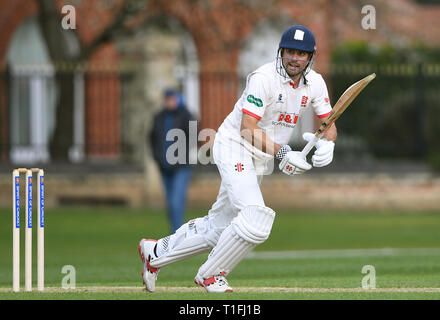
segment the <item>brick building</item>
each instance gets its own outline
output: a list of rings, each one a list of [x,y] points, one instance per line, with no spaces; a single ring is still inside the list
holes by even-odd
[[[390,42],[404,44],[413,41],[425,42],[431,45],[439,45],[440,15],[440,5],[423,5],[422,1],[406,0],[372,0],[367,2],[377,9],[377,29],[365,31],[361,26],[363,2],[346,0],[329,1],[325,0],[298,1],[278,0],[263,1],[218,0],[202,1],[182,0],[176,1],[146,0],[134,1],[140,8],[126,22],[127,28],[135,29],[160,16],[173,17],[190,34],[195,46],[198,60],[198,69],[200,116],[202,127],[216,129],[235,102],[240,84],[239,67],[241,55],[247,40],[252,37],[258,42],[258,36],[255,31],[262,22],[272,21],[274,26],[280,18],[288,24],[303,24],[308,26],[317,36],[318,52],[315,63],[316,69],[325,75],[329,72],[330,54],[333,46],[345,40],[356,38],[378,43]],[[121,125],[119,116],[121,105],[120,76],[105,68],[112,66],[117,69],[122,58],[117,46],[113,41],[102,41],[87,58],[87,62],[110,73],[108,77],[88,73],[81,80],[84,84],[81,94],[84,106],[73,117],[83,118],[84,127],[77,127],[73,137],[85,145],[78,153],[85,153],[85,158],[119,158],[121,151]],[[76,35],[82,48],[94,43],[104,31],[115,23],[124,7],[125,0],[54,0],[57,10],[61,12],[62,7],[68,3],[76,8]],[[0,2],[0,67],[3,71],[7,65],[7,54],[15,31],[26,21],[37,15],[40,9],[40,0],[17,0]],[[0,155],[3,161],[10,158],[10,148],[13,132],[10,121],[12,97],[7,78],[0,78]],[[59,68],[68,67],[65,61],[51,61]],[[105,103],[105,122],[100,111]]]

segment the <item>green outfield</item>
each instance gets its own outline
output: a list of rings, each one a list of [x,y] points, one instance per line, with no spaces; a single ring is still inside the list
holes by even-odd
[[[417,213],[401,212],[331,212],[279,210],[269,240],[260,246],[228,276],[229,283],[237,291],[227,295],[228,299],[440,299],[440,212]],[[193,278],[207,254],[199,256],[162,268],[157,285],[159,291],[151,295],[142,290],[141,265],[138,253],[138,242],[142,237],[158,238],[167,234],[168,226],[164,211],[158,210],[134,210],[122,208],[69,208],[46,211],[46,238],[45,273],[47,293],[12,293],[12,254],[11,209],[0,209],[0,300],[7,299],[225,299],[224,295],[207,294],[193,283]],[[76,289],[70,292],[60,288],[64,275],[61,268],[66,265],[73,265],[76,271]],[[361,290],[362,268],[366,265],[374,266],[376,273],[376,289]],[[34,283],[36,283],[36,230],[34,230]],[[190,210],[187,219],[206,214],[201,210]],[[22,262],[21,274],[23,287],[24,266]],[[24,262],[24,251],[22,245],[21,258]],[[25,232],[21,231],[23,245]]]

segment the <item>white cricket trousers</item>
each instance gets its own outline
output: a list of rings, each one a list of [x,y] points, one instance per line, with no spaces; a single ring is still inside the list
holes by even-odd
[[[234,217],[246,206],[253,205],[265,206],[260,187],[263,175],[257,175],[256,165],[259,165],[252,157],[249,151],[248,151],[236,141],[228,140],[217,134],[213,146],[213,158],[218,168],[221,178],[221,183],[219,192],[217,198],[208,213],[209,221],[211,227],[219,230],[225,229],[231,222]]]

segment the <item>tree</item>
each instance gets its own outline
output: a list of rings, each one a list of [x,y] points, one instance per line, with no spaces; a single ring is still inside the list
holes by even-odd
[[[53,160],[67,160],[69,149],[73,143],[73,131],[74,73],[72,68],[60,68],[59,66],[69,62],[69,66],[75,66],[86,61],[95,50],[101,45],[111,40],[115,35],[123,33],[130,33],[133,26],[129,24],[130,20],[145,14],[145,1],[141,0],[122,0],[122,5],[116,8],[115,16],[111,23],[103,29],[101,33],[95,37],[93,41],[85,45],[77,38],[77,42],[80,44],[78,50],[72,50],[69,46],[69,37],[79,37],[71,30],[67,30],[63,29],[61,24],[62,18],[61,14],[58,10],[54,0],[38,0],[40,9],[38,19],[51,59],[55,64],[55,78],[57,85],[59,96],[56,107],[56,118],[54,132],[51,138],[50,145],[50,153]]]

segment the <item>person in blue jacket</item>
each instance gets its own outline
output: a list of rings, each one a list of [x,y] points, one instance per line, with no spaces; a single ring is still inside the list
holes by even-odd
[[[155,115],[152,128],[149,137],[153,153],[153,157],[159,167],[166,195],[168,214],[172,232],[174,232],[183,224],[186,202],[187,190],[191,177],[191,169],[189,165],[189,122],[194,119],[184,104],[183,96],[173,89],[166,89],[164,93],[163,109]],[[170,159],[167,159],[167,150],[176,140],[167,141],[166,136],[170,129],[181,129],[185,134],[186,141],[179,141],[179,143],[184,142],[185,157],[183,158],[177,154],[173,154],[173,157],[185,161],[179,161],[174,164],[170,164]],[[183,151],[181,147],[177,148],[176,153]]]

